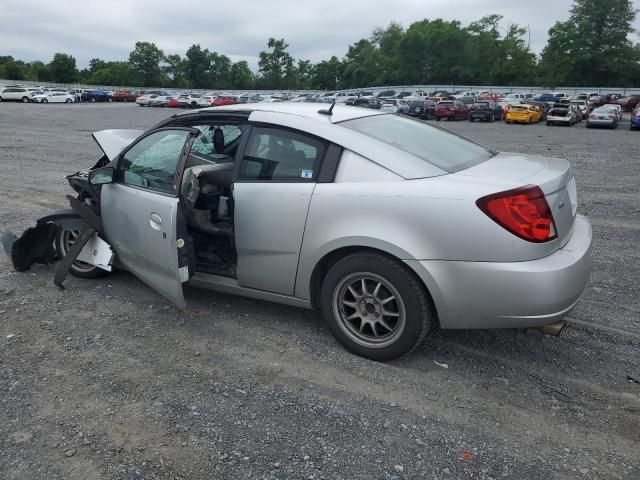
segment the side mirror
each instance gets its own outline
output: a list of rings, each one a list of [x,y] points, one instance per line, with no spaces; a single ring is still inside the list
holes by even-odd
[[[114,179],[114,167],[103,167],[91,171],[89,174],[89,183],[92,185],[100,185],[112,183]]]

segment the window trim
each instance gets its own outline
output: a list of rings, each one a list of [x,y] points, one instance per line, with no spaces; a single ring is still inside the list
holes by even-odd
[[[239,147],[235,161],[232,180],[234,184],[237,183],[318,183],[326,155],[328,150],[329,142],[325,139],[316,136],[299,130],[273,124],[263,123],[252,123],[248,134]],[[293,140],[304,142],[308,140],[318,143],[319,149],[318,156],[314,163],[313,167],[314,177],[310,179],[298,178],[282,178],[265,180],[251,179],[239,179],[240,171],[250,139],[252,139],[254,134],[257,129],[281,132],[285,132],[291,135]]]
[[[187,157],[194,140],[199,132],[197,129],[184,127],[166,127],[147,131],[124,149],[118,156],[113,163],[114,172],[115,174],[114,183],[127,187],[136,189],[164,196],[173,197],[178,197],[180,192],[180,187]],[[124,182],[121,173],[120,164],[123,158],[129,151],[146,138],[152,135],[164,131],[187,131],[189,134],[184,144],[176,167],[176,171],[174,177],[174,182],[171,193],[163,192],[135,185],[132,185]]]

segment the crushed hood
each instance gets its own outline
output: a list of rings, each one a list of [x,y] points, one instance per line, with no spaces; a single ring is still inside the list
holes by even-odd
[[[92,133],[94,139],[111,162],[121,151],[144,132],[141,130],[110,129]]]

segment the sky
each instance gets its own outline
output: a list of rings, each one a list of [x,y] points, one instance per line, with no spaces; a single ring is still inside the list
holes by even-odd
[[[152,41],[167,54],[177,53],[183,55],[192,43],[228,56],[234,61],[245,60],[256,71],[258,53],[266,48],[268,37],[284,38],[290,46],[289,51],[294,57],[317,62],[335,55],[342,59],[350,45],[362,38],[368,38],[374,28],[395,21],[406,27],[413,22],[426,18],[458,19],[465,25],[488,14],[504,15],[503,28],[512,22],[529,28],[531,49],[539,54],[546,42],[548,29],[557,21],[568,19],[571,0],[440,0],[239,0],[222,2],[218,0],[90,0],[48,0],[0,0],[0,55],[9,55],[25,61],[41,60],[48,63],[56,52],[69,53],[75,57],[80,68],[86,67],[91,58],[100,58],[107,61],[126,60],[136,41]],[[634,0],[634,6],[640,10],[640,0]],[[636,28],[640,30],[640,23],[636,20]],[[633,41],[640,41],[636,34]]]

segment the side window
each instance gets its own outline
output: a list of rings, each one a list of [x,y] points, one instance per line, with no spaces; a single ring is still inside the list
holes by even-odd
[[[120,160],[118,166],[118,179],[125,184],[163,193],[172,194],[174,185],[174,179],[183,149],[189,137],[189,130],[165,130],[151,134],[140,141],[127,151]]]
[[[192,127],[202,131],[196,138],[190,152],[202,155],[211,155],[223,152],[216,152],[214,140],[214,130],[219,127],[222,131],[224,140],[224,147],[228,147],[233,142],[237,140],[242,135],[243,131],[242,127],[238,125],[196,125]]]
[[[246,148],[241,162],[238,181],[311,182],[316,181],[324,151],[324,144],[316,139],[285,130],[266,128],[254,128]]]

